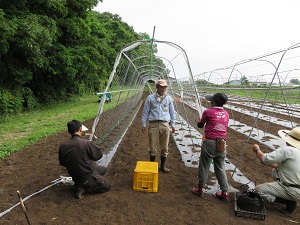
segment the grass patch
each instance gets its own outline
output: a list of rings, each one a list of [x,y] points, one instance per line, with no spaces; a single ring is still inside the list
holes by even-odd
[[[274,101],[281,104],[300,104],[300,86],[296,87],[272,87],[269,91],[269,87],[257,87],[229,86],[225,87],[219,86],[215,88],[212,87],[198,86],[198,91],[205,91],[212,94],[218,92],[224,92],[227,94],[229,94],[237,96],[242,96],[251,99],[264,100],[266,96],[266,101]]]
[[[46,106],[40,109],[18,114],[8,116],[2,119],[0,123],[2,129],[0,131],[0,159],[11,154],[11,153],[20,149],[26,146],[34,143],[44,137],[61,131],[66,130],[66,123],[72,119],[76,119],[80,121],[84,121],[95,117],[98,111],[99,104],[98,101],[98,96],[92,95],[87,95],[83,97],[73,98],[72,101],[58,103]],[[105,104],[103,111],[105,111],[114,106],[114,104]]]

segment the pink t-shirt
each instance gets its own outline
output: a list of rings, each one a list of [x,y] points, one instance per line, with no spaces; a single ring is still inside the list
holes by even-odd
[[[216,139],[216,138],[221,136],[222,137],[226,140],[226,136],[229,119],[229,115],[228,112],[223,109],[223,107],[214,107],[208,109],[204,111],[201,118],[200,123],[205,124],[205,135],[206,139]]]

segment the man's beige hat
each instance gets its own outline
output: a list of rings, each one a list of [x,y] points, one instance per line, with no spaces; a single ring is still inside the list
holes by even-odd
[[[158,80],[156,83],[157,85],[164,86],[168,86],[166,80],[160,79],[162,80]]]
[[[88,129],[86,126],[82,125],[82,131],[87,131]]]
[[[288,130],[279,130],[278,132],[279,136],[285,140],[288,143],[296,148],[300,149],[300,127],[296,127],[290,131]]]

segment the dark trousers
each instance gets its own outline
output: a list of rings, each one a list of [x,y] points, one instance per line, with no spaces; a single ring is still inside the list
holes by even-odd
[[[96,165],[93,172],[87,181],[82,185],[80,186],[82,187],[89,193],[101,193],[109,191],[111,187],[111,182],[108,180],[103,176],[106,172],[106,168],[103,166]]]

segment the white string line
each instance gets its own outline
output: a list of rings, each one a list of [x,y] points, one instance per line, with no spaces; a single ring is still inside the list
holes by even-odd
[[[61,182],[66,183],[70,183],[72,182],[72,178],[68,177],[66,177],[60,176],[62,177],[57,179],[53,181],[52,180],[52,184],[44,188],[39,191],[32,194],[24,198],[23,201],[24,202],[33,196],[40,193],[49,188]],[[14,208],[19,205],[20,205],[20,202],[19,202],[10,208],[0,213],[0,218],[9,212]]]

